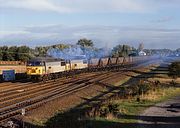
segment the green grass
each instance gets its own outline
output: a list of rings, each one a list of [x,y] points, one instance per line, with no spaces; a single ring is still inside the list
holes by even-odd
[[[159,90],[160,93],[164,93],[164,95],[160,98],[156,101],[159,102],[165,101],[169,99],[178,95],[180,95],[180,88],[178,87],[170,87],[167,89],[165,88],[161,90]]]
[[[120,118],[108,119],[100,117],[96,117],[96,118],[90,120],[100,121],[103,122],[107,122],[107,124],[111,122],[116,123],[135,123],[138,121],[136,119],[132,119]]]
[[[171,87],[167,88],[162,88],[157,90],[159,91],[157,91],[152,95],[157,95],[158,96],[154,99],[146,99],[146,97],[139,102],[136,101],[136,96],[134,99],[128,100],[126,100],[112,101],[119,104],[119,108],[123,110],[124,110],[123,114],[131,115],[135,115],[140,113],[147,108],[156,104],[157,103],[165,101],[180,94],[180,88],[174,87]],[[149,97],[153,94],[149,93],[151,94],[146,95]]]
[[[119,109],[121,114],[129,115],[133,115],[140,114],[138,113],[148,107],[152,106],[154,103],[153,101],[145,101],[137,102],[136,99],[133,99],[129,101],[128,100],[124,101],[126,100],[122,101],[121,100],[119,101],[114,101],[119,104]]]

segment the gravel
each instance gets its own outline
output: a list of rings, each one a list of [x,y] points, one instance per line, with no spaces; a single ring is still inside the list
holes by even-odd
[[[147,109],[141,114],[140,115],[140,120],[139,122],[140,128],[180,128],[180,95],[178,96],[161,103],[159,103],[154,106]]]

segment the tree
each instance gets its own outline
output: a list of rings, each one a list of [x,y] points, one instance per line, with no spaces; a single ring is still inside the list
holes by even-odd
[[[179,48],[175,50],[177,51],[175,52],[180,52],[180,48]]]
[[[140,43],[138,49],[138,51],[142,51],[144,48],[144,44],[142,43]]]
[[[81,45],[83,47],[93,47],[94,45],[92,41],[93,40],[89,40],[85,38],[78,40],[77,45]]]
[[[31,58],[30,53],[30,48],[26,46],[20,46],[20,48],[19,46],[17,50],[18,60],[24,61],[27,61]]]
[[[8,47],[7,46],[3,46],[2,49],[2,59],[3,61],[7,61],[10,55],[9,56]]]
[[[41,47],[37,47],[36,46],[35,51],[36,56],[42,56],[40,57],[45,56],[47,55],[47,50],[48,52],[49,47],[43,47],[39,46]]]
[[[3,58],[3,54],[2,47],[0,47],[0,60],[4,59]]]
[[[19,49],[15,46],[11,46],[13,47],[9,47],[8,52],[9,52],[9,56],[8,60],[13,61],[17,60],[18,58],[17,50]]]
[[[58,45],[53,45],[52,48],[56,48],[61,50],[71,47],[69,45],[65,44],[56,44]]]
[[[133,47],[126,45],[118,45],[114,47],[112,51],[112,56],[115,57],[122,57],[129,56],[129,54],[133,53],[134,49]]]
[[[180,77],[180,61],[176,61],[178,62],[173,62],[169,67],[169,75],[174,77],[175,78]]]

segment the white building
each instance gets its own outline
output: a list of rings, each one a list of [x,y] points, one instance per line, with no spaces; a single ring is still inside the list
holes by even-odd
[[[147,54],[143,51],[141,51],[137,54],[139,54],[139,56],[146,56]]]

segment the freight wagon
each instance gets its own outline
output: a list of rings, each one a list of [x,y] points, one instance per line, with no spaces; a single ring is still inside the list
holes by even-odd
[[[3,71],[6,71],[4,72],[11,70],[13,70],[15,74],[16,77],[14,78],[19,79],[25,76],[26,72],[26,62],[18,61],[0,61],[0,80],[4,80],[3,75]]]

